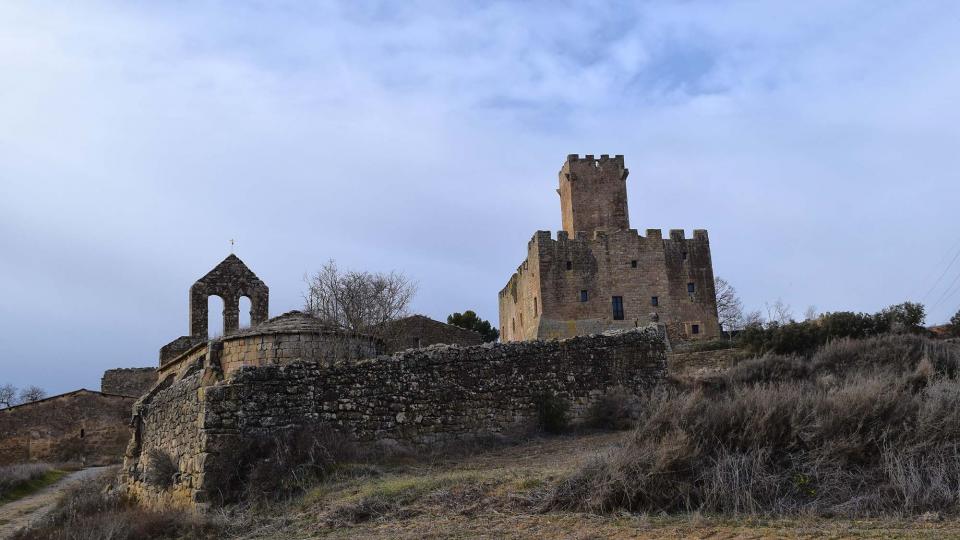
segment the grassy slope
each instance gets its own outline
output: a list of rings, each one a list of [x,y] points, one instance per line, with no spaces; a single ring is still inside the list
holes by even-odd
[[[20,499],[38,491],[56,482],[66,475],[67,471],[54,469],[47,472],[41,477],[23,483],[15,487],[0,497],[0,505]]]
[[[346,469],[299,500],[264,514],[273,514],[244,538],[295,538],[306,537],[341,538],[677,538],[695,537],[748,538],[783,537],[814,538],[960,538],[960,522],[917,519],[908,521],[878,520],[747,519],[714,518],[697,514],[671,517],[623,514],[606,516],[569,512],[542,512],[541,497],[553,484],[588,459],[620,443],[625,434],[607,433],[536,439],[517,446],[488,451],[464,458],[427,463],[412,463],[379,468],[360,466]]]

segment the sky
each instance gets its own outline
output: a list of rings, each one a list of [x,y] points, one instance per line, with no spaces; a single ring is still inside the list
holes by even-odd
[[[157,365],[159,347],[187,332],[187,288],[234,250],[269,286],[271,316],[301,307],[305,276],[333,258],[344,269],[403,272],[420,285],[411,310],[442,320],[451,312],[472,309],[497,324],[497,294],[526,255],[526,245],[535,231],[561,229],[556,176],[567,154],[625,154],[632,228],[709,229],[715,273],[733,284],[749,310],[782,298],[799,318],[807,308],[872,312],[907,299],[926,303],[929,323],[943,322],[960,308],[960,136],[960,3],[951,1],[467,2],[225,2],[0,2],[0,384],[40,385],[51,394],[98,386],[107,368]]]

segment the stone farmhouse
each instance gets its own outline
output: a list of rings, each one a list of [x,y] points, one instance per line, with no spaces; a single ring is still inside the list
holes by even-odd
[[[155,368],[126,368],[109,370],[103,374],[100,391],[81,389],[0,410],[0,465],[32,461],[74,461],[92,465],[99,465],[119,462],[131,435],[129,419],[134,402],[156,383],[156,372]]]
[[[668,238],[664,238],[660,229],[647,229],[645,237],[629,227],[626,182],[629,172],[622,156],[568,155],[559,173],[559,193],[563,228],[553,239],[549,231],[537,231],[527,245],[527,257],[499,294],[499,319],[501,340],[508,341],[560,338],[592,334],[611,329],[635,328],[653,323],[664,327],[671,342],[716,337],[720,334],[709,240],[706,230],[693,230],[693,238],[686,238],[683,229],[671,230]]]

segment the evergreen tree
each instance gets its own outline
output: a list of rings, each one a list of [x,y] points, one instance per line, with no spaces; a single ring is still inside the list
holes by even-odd
[[[475,331],[481,334],[485,342],[496,341],[499,337],[499,330],[492,326],[490,322],[479,318],[473,310],[468,310],[463,313],[453,313],[447,317],[447,323],[459,327]]]

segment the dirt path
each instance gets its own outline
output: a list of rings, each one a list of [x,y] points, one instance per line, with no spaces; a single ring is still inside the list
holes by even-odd
[[[67,487],[75,483],[95,478],[110,467],[92,467],[68,474],[58,482],[24,498],[0,506],[0,539],[8,538],[15,532],[33,521],[42,517],[52,509],[59,497]]]

